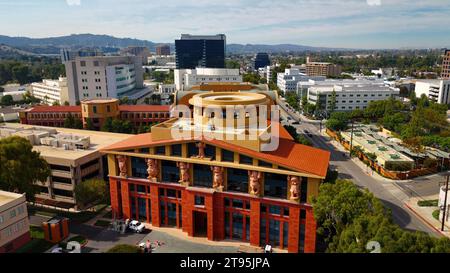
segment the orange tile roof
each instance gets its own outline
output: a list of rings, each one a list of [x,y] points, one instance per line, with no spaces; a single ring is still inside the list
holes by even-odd
[[[119,105],[119,109],[120,111],[133,112],[169,112],[170,110],[170,106],[166,105]]]
[[[170,112],[170,106],[166,105],[119,105],[119,110],[126,112]],[[28,112],[81,112],[81,106],[36,106],[29,109]]]
[[[280,126],[279,148],[275,151],[269,152],[259,152],[233,144],[218,140],[213,140],[201,139],[205,143],[215,145],[221,148],[231,150],[237,152],[279,165],[293,170],[322,177],[326,176],[330,158],[330,152],[316,148],[295,143],[284,127]],[[106,152],[111,151],[137,149],[135,148],[182,143],[195,140],[199,141],[200,139],[180,140],[171,140],[153,141],[151,133],[147,133],[134,136],[105,148],[102,151]]]
[[[81,106],[36,106],[26,111],[29,112],[81,112]]]

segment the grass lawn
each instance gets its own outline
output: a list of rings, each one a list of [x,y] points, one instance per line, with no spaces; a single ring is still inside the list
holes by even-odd
[[[30,226],[30,235],[32,239],[30,242],[20,248],[15,252],[20,253],[43,253],[52,247],[54,244],[45,240],[44,237],[44,233],[41,227],[35,226]]]
[[[111,223],[110,221],[101,220],[97,220],[94,225],[100,227],[109,227]]]
[[[139,247],[132,245],[121,244],[117,245],[108,250],[106,253],[142,253],[142,251]]]
[[[84,211],[77,213],[65,211],[62,211],[48,208],[44,208],[33,206],[28,206],[28,210],[30,215],[42,215],[50,217],[53,217],[57,215],[60,216],[65,217],[70,219],[70,221],[77,223],[83,223],[90,220],[91,219],[103,211],[107,206],[108,205],[102,204],[94,207],[95,211]]]
[[[421,207],[437,207],[438,205],[438,200],[422,200],[417,202],[417,205]]]

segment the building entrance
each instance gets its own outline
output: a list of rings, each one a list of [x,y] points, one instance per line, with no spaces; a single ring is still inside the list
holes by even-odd
[[[207,235],[207,214],[206,212],[202,212],[194,211],[193,215],[194,219],[193,218],[194,228],[194,236],[197,237],[206,237]]]

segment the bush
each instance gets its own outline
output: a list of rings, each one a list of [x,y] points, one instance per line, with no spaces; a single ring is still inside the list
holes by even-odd
[[[421,207],[437,207],[438,205],[438,200],[421,200],[417,202],[417,205]]]
[[[298,143],[304,145],[313,147],[313,143],[303,135],[299,135],[301,136],[298,136],[296,140],[297,142]]]
[[[141,249],[140,248],[136,246],[123,244],[118,244],[120,245],[117,245],[108,250],[106,253],[142,253]]]
[[[432,216],[437,220],[441,220],[439,218],[440,214],[440,210],[437,210],[433,211]]]

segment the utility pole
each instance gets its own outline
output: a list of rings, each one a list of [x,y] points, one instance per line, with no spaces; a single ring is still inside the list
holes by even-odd
[[[449,186],[449,181],[450,175],[447,175],[446,185],[445,189],[444,200],[444,205],[443,209],[442,222],[441,231],[444,231],[445,226],[446,210],[447,206],[447,202]]]
[[[352,119],[351,135],[350,147],[350,151],[349,156],[351,160],[352,157],[353,141],[354,125],[354,120]]]

